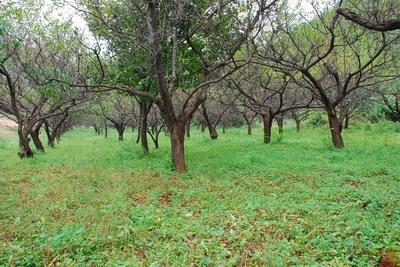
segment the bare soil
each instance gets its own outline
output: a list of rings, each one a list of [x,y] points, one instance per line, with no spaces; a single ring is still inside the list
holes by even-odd
[[[12,136],[15,135],[16,129],[17,129],[17,125],[14,121],[4,118],[0,118],[0,137],[7,137],[7,138]]]

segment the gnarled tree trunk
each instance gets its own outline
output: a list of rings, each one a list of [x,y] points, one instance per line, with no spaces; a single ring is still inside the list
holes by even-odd
[[[18,124],[18,133],[19,141],[20,151],[18,154],[20,158],[31,157],[33,157],[33,153],[31,147],[30,149],[29,141],[30,143],[29,134],[29,128],[31,128],[24,125],[20,125],[25,123],[24,122]]]
[[[207,124],[209,131],[209,132],[211,139],[215,140],[218,139],[218,134],[215,127],[212,123],[208,115],[207,109],[206,109],[205,105],[202,105],[202,111],[205,121]]]
[[[44,122],[40,122],[32,129],[30,134],[32,138],[32,140],[37,150],[44,152],[45,150],[43,145],[40,139],[40,130],[43,123]]]

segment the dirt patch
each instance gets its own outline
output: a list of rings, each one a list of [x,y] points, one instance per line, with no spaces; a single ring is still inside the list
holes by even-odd
[[[166,193],[164,194],[159,197],[159,201],[161,204],[166,205],[170,204],[172,200],[172,194],[170,193]]]
[[[379,267],[400,267],[400,250],[395,250],[397,251],[391,251],[384,255],[379,264]]]
[[[17,125],[14,121],[4,118],[0,118],[0,137],[8,138],[15,135],[15,133],[17,129]]]

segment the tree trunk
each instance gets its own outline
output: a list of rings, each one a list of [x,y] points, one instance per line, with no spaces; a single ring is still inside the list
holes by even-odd
[[[247,135],[252,135],[252,122],[248,122],[247,125]]]
[[[147,115],[146,115],[143,113],[140,119],[141,119],[140,124],[140,136],[141,146],[144,154],[149,154],[149,149],[148,145],[147,132],[148,125],[147,124]]]
[[[20,151],[18,154],[20,158],[31,157],[33,157],[33,153],[30,147],[29,142],[30,140],[28,136],[29,136],[29,131],[19,123],[18,126],[18,131],[19,141]]]
[[[189,120],[186,126],[186,137],[189,138],[190,138],[191,135],[190,134],[191,120]]]
[[[269,144],[271,140],[272,129],[272,125],[273,119],[269,114],[262,114],[263,127],[264,137],[264,142],[265,144]]]
[[[176,123],[170,127],[170,134],[171,146],[173,163],[175,168],[178,172],[182,173],[186,171],[185,159],[184,150],[185,125],[185,124]]]
[[[140,129],[141,129],[139,126],[138,130],[136,142],[138,144],[140,141],[140,131],[141,133]]]
[[[118,133],[118,139],[119,141],[123,141],[124,139],[124,135],[123,137],[125,128],[123,125],[119,125],[117,126],[116,124],[116,128]]]
[[[212,123],[208,115],[207,109],[206,109],[205,105],[202,105],[202,109],[204,118],[207,124],[209,131],[209,132],[211,139],[216,140],[218,138],[218,134],[215,127]]]
[[[39,136],[40,134],[40,129],[42,125],[42,122],[39,122],[37,126],[33,128],[30,134],[32,138],[34,144],[37,150],[44,152],[45,150],[43,145],[41,141]]]
[[[279,117],[275,120],[277,121],[279,134],[283,134],[283,123],[284,119],[283,117]]]
[[[157,136],[154,140],[155,149],[159,149],[159,143],[158,138]]]
[[[299,120],[295,120],[296,122],[296,131],[299,132],[300,132],[301,126],[301,121]]]
[[[331,134],[332,141],[335,148],[341,149],[344,148],[344,144],[340,128],[341,128],[341,124],[334,109],[335,108],[327,108],[328,118]]]
[[[226,132],[226,124],[224,123],[222,123],[222,131],[224,135]]]
[[[252,120],[245,114],[243,114],[243,116],[247,125],[247,135],[252,135]]]
[[[105,138],[108,138],[108,132],[107,121],[108,120],[104,119],[104,130]]]
[[[54,147],[54,142],[55,138],[51,132],[49,126],[47,122],[45,122],[45,130],[48,140],[48,144],[50,147]]]

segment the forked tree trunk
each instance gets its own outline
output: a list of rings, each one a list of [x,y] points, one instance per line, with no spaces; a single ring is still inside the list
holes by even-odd
[[[118,133],[118,139],[119,141],[123,141],[124,140],[124,136],[125,126],[123,125],[115,125]]]
[[[30,147],[29,142],[30,140],[28,136],[29,136],[29,131],[19,123],[18,128],[18,133],[19,141],[20,151],[18,154],[20,158],[31,157],[33,157],[33,153],[31,148]]]
[[[39,122],[37,126],[32,129],[31,134],[32,140],[37,150],[44,152],[45,150],[43,145],[40,139],[40,129],[42,125],[42,122]]]
[[[263,128],[264,138],[264,142],[265,144],[269,144],[271,141],[272,129],[273,117],[268,114],[262,114]]]
[[[175,123],[175,125],[170,126],[170,134],[171,146],[173,163],[175,168],[178,172],[182,173],[186,171],[185,159],[184,150],[185,126],[185,124],[177,123]]]
[[[328,118],[330,128],[331,136],[334,147],[340,149],[344,148],[344,142],[341,133],[341,124],[334,109],[335,108],[327,108]]]

